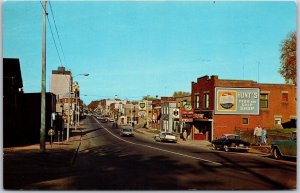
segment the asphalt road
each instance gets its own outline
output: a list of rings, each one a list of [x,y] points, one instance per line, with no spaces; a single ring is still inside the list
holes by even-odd
[[[178,144],[155,142],[153,139],[145,137],[139,133],[135,133],[135,137],[120,137],[119,130],[111,127],[112,123],[102,123],[94,117],[87,117],[84,121],[88,131],[84,135],[74,164],[69,168],[67,177],[64,180],[63,188],[67,190],[285,190],[296,189],[296,162],[290,161],[280,161],[265,157],[244,153],[216,151],[197,147],[191,147]]]

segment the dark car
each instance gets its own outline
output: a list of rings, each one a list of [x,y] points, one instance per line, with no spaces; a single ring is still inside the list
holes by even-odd
[[[107,123],[108,122],[107,118],[102,118],[100,119],[101,123]]]
[[[230,151],[231,150],[239,150],[243,151],[248,152],[250,148],[249,149],[250,143],[245,141],[241,140],[240,136],[235,134],[224,134],[218,139],[212,141],[213,148],[216,150],[221,149],[222,149],[226,152]]]
[[[290,139],[286,140],[275,140],[271,142],[271,150],[272,156],[276,159],[280,159],[283,157],[296,157],[297,155],[297,133],[295,132],[294,131],[291,135]]]

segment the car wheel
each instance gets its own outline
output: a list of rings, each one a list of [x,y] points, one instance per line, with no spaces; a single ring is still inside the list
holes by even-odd
[[[227,145],[224,145],[223,147],[225,152],[229,152],[229,149]]]
[[[278,148],[275,147],[272,152],[273,157],[276,159],[281,159],[282,156]]]
[[[159,137],[155,137],[155,141],[159,142],[159,140],[160,142]]]
[[[214,144],[212,145],[213,149],[213,150],[217,150],[217,146]]]

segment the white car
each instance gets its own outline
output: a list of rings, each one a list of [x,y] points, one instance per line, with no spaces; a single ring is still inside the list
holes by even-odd
[[[132,127],[128,126],[125,126],[121,128],[120,133],[121,136],[134,136]]]
[[[154,138],[156,141],[165,142],[172,142],[176,143],[177,142],[177,138],[176,137],[173,133],[167,132],[160,132],[160,133],[154,136]]]

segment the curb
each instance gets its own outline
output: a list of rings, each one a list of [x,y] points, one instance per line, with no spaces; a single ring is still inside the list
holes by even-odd
[[[82,131],[81,129],[80,134],[81,132],[80,141],[76,150],[73,155],[72,160],[71,158],[70,164],[71,166],[75,163],[79,150],[80,147],[82,142]]]

